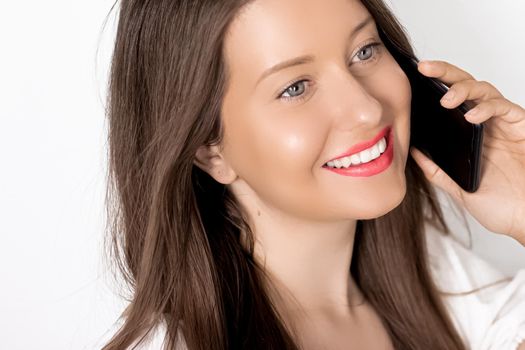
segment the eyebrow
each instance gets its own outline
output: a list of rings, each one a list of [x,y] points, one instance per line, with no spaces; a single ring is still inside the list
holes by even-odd
[[[264,78],[278,71],[294,66],[312,62],[316,57],[312,55],[304,55],[281,62],[264,71],[256,83],[256,87]],[[368,16],[362,21],[351,31],[347,41],[349,41],[360,31],[369,24],[373,22],[373,16]]]

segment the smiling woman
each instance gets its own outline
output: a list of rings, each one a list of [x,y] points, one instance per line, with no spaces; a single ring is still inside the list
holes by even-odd
[[[454,265],[447,270],[446,258],[460,249],[453,244],[432,187],[409,153],[412,89],[408,78],[395,57],[415,55],[403,29],[381,0],[346,0],[164,1],[144,2],[123,0],[121,7],[111,74],[108,116],[111,176],[114,197],[112,251],[135,294],[122,318],[122,326],[104,349],[126,349],[156,328],[157,347],[164,333],[167,348],[212,349],[467,349],[481,339],[461,327],[473,319],[456,320],[453,303],[448,303],[440,290],[438,267],[445,273],[457,269],[458,282],[463,270]],[[482,338],[489,347],[492,341],[517,343],[521,329],[505,337]],[[472,259],[466,252],[462,259]]]

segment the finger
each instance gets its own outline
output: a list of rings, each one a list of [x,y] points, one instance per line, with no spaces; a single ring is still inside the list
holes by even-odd
[[[433,61],[420,61],[418,64],[418,70],[423,74],[427,76],[437,78],[448,86],[460,81],[469,79],[476,80],[472,75],[456,66],[444,61],[435,60]]]
[[[499,117],[509,123],[517,123],[525,120],[525,109],[518,105],[504,98],[494,98],[482,102],[465,114],[465,117],[469,122],[477,124],[482,123],[493,117]]]
[[[427,157],[420,151],[414,147],[410,147],[410,152],[413,158],[422,170],[427,180],[451,195],[458,203],[462,204],[464,203],[463,198],[464,192],[462,188],[454,181],[437,165],[433,161]]]
[[[442,97],[441,102],[442,105],[447,108],[455,108],[457,107],[466,100],[471,100],[480,103],[484,100],[503,97],[503,95],[493,85],[486,81],[468,80],[463,80],[452,85],[446,94]]]

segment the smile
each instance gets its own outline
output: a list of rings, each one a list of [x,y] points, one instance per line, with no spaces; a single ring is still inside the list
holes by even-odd
[[[342,156],[328,162],[322,167],[338,174],[347,176],[364,177],[372,176],[382,172],[388,168],[392,162],[393,158],[393,132],[391,127],[387,127],[371,141],[354,146]]]

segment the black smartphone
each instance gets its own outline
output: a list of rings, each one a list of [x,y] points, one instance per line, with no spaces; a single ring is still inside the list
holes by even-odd
[[[474,192],[479,188],[481,165],[481,158],[483,142],[483,124],[472,124],[465,119],[464,114],[476,105],[471,101],[466,101],[456,108],[449,109],[442,106],[440,100],[450,88],[438,79],[425,76],[417,70],[418,59],[399,55],[397,60],[409,79],[412,91],[411,134],[410,143],[430,158],[439,166],[462,188],[468,192]]]

